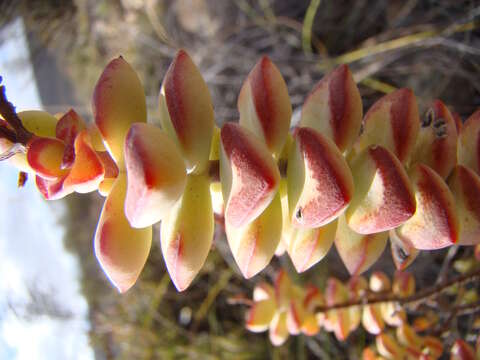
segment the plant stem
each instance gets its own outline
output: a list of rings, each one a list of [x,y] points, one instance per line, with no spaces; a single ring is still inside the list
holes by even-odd
[[[28,142],[33,135],[24,127],[15,110],[15,108],[12,103],[9,102],[6,96],[5,90],[5,86],[3,84],[0,88],[0,114],[12,129],[9,129],[3,122],[0,127],[0,137],[6,138],[12,142],[26,146]],[[0,76],[0,84],[2,80]]]
[[[366,305],[389,302],[395,302],[402,306],[413,303],[420,303],[431,297],[436,295],[448,288],[454,285],[458,285],[473,281],[480,278],[480,269],[477,270],[440,283],[434,286],[429,287],[410,296],[406,297],[401,297],[391,293],[385,295],[373,297],[367,297],[363,299],[336,304],[328,306],[321,306],[316,308],[314,312],[324,312],[337,309],[341,309],[361,305]]]

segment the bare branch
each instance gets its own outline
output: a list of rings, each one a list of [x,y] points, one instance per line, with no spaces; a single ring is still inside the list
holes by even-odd
[[[15,137],[16,141],[12,141],[14,142],[19,143],[25,146],[33,135],[24,127],[15,110],[15,108],[12,103],[9,102],[6,96],[5,90],[5,86],[3,84],[0,88],[0,114],[13,130]],[[9,130],[4,126],[0,126],[0,134],[10,136],[10,138],[8,137],[6,138],[10,139],[12,134],[5,130]],[[0,76],[0,84],[2,80]]]
[[[430,298],[439,294],[449,287],[456,285],[461,285],[476,280],[480,279],[480,269],[443,282],[431,287],[425,289],[407,297],[401,297],[391,293],[386,295],[367,297],[362,299],[326,306],[316,307],[315,312],[326,312],[331,310],[342,309],[360,305],[367,305],[390,302],[395,302],[402,306],[412,304],[418,304],[423,302]]]

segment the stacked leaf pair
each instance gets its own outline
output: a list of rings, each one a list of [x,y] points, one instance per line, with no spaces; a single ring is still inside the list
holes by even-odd
[[[18,115],[23,125],[32,135],[25,147],[25,152],[19,151],[7,160],[21,171],[34,175],[37,187],[43,196],[49,200],[59,199],[73,192],[85,193],[97,190],[101,192],[108,187],[109,181],[118,175],[118,168],[103,146],[98,129],[94,126],[88,126],[74,110],[69,110],[66,114],[55,117],[43,111],[30,111],[20,112]],[[0,151],[10,152],[14,145],[5,139],[0,142]]]
[[[134,284],[146,261],[152,240],[152,225],[161,221],[161,248],[171,278],[178,290],[186,289],[205,261],[213,238],[214,222],[209,186],[208,164],[214,125],[213,108],[208,88],[192,60],[184,51],[180,51],[171,65],[165,77],[160,96],[160,106],[162,129],[146,122],[145,97],[140,83],[133,70],[122,58],[115,59],[105,69],[96,86],[93,100],[95,121],[109,150],[119,167],[120,173],[104,205],[95,236],[95,251],[98,259],[109,278],[122,293]]]

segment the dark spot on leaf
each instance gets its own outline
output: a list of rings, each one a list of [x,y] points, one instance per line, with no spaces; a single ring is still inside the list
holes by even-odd
[[[401,261],[402,262],[403,262],[408,259],[409,255],[401,246],[395,245],[394,249],[397,256]]]
[[[295,215],[297,220],[301,220],[303,215],[302,214],[302,209],[300,208],[299,207],[296,213],[296,215]]]
[[[421,126],[424,128],[430,126],[430,125],[435,118],[435,113],[433,108],[430,108],[425,115],[425,116],[422,120]]]

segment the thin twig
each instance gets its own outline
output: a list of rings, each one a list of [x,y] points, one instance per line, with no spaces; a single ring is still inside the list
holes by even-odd
[[[0,114],[13,130],[16,136],[15,142],[21,144],[25,146],[33,135],[24,127],[15,110],[15,108],[12,103],[9,102],[6,96],[5,90],[5,86],[3,84],[0,88]],[[12,136],[6,131],[4,126],[2,126],[1,134]],[[0,76],[0,84],[2,80]]]
[[[254,305],[254,301],[253,300],[248,298],[245,294],[238,294],[238,295],[227,298],[227,303],[230,305],[243,305],[252,306]]]
[[[16,143],[17,139],[16,135],[14,131],[8,127],[7,122],[1,119],[0,120],[0,138],[3,138],[8,140],[13,143]]]
[[[460,316],[463,315],[469,315],[475,313],[480,312],[480,301],[477,301],[477,302],[469,304],[459,305],[454,308],[456,313]]]
[[[437,285],[425,289],[407,297],[401,297],[391,293],[387,295],[361,299],[327,306],[320,306],[315,309],[316,312],[324,312],[332,310],[341,309],[359,305],[369,305],[378,303],[395,302],[402,306],[413,303],[422,302],[426,299],[438,294],[450,287],[454,285],[460,285],[474,280],[480,277],[480,269],[472,272],[443,282]]]
[[[457,253],[458,249],[458,246],[454,246],[450,247],[443,261],[442,266],[439,272],[436,283],[440,283],[446,279],[448,270],[451,266],[451,262]]]

